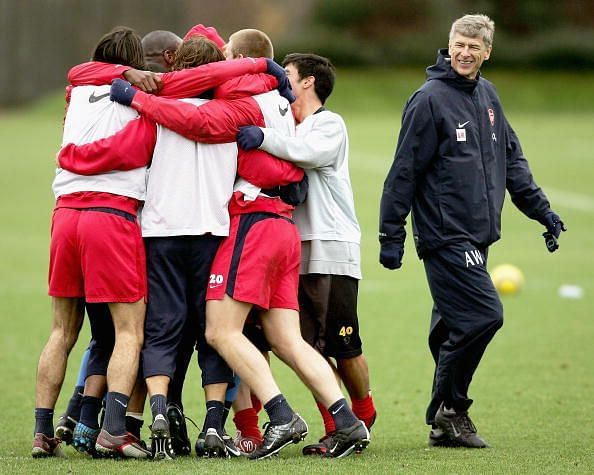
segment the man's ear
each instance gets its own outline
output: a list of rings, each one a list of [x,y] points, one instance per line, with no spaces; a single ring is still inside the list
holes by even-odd
[[[305,78],[304,79],[302,83],[303,83],[303,87],[306,88],[313,87],[315,83],[315,76],[309,76]]]
[[[489,46],[486,51],[484,58],[485,61],[489,59],[492,50],[492,46]]]
[[[173,50],[167,50],[163,51],[163,56],[165,61],[168,66],[171,66],[173,63],[175,59],[175,51]]]

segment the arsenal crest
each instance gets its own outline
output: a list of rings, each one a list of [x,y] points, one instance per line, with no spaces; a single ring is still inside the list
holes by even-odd
[[[495,117],[494,112],[492,108],[489,108],[488,111],[489,118],[491,126],[494,126],[495,124]]]

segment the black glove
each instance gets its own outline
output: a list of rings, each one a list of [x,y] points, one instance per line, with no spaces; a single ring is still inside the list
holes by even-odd
[[[379,259],[381,264],[386,268],[392,270],[400,268],[402,264],[402,260],[404,252],[403,244],[395,242],[381,242],[380,258]]]
[[[280,187],[279,190],[279,196],[284,202],[293,206],[296,206],[303,203],[306,200],[309,186],[307,173],[305,173],[301,181],[288,184]]]
[[[547,228],[547,232],[553,235],[557,239],[560,235],[562,231],[564,232],[567,230],[563,222],[557,214],[551,211],[542,218],[541,223]]]
[[[110,94],[110,100],[119,103],[123,105],[130,106],[135,95],[137,91],[129,82],[118,78],[113,80],[111,85]]]
[[[261,127],[253,126],[243,126],[239,128],[239,132],[236,137],[237,142],[240,147],[245,150],[249,150],[257,148],[261,145],[264,139],[264,134],[260,128]]]

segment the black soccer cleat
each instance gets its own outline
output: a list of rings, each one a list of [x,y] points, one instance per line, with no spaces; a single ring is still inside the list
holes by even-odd
[[[433,425],[430,431],[428,439],[428,445],[431,447],[459,447],[460,445],[449,437],[442,429],[434,425]]]
[[[248,458],[252,460],[267,458],[278,453],[284,447],[291,443],[298,443],[306,437],[308,433],[308,427],[304,420],[295,412],[292,418],[287,424],[274,425],[269,422],[265,423],[265,432],[263,438],[263,442],[255,451],[248,455]]]
[[[205,440],[205,434],[204,432],[200,432],[195,444],[195,452],[197,457],[205,457],[205,450],[204,446]]]
[[[226,445],[221,435],[213,428],[208,428],[204,436],[203,454],[202,456],[206,458],[227,458],[228,456]]]
[[[155,418],[151,427],[151,454],[153,460],[171,460],[175,458],[175,454],[172,445],[169,429],[169,424],[166,418],[159,413]]]
[[[469,416],[467,411],[457,411],[445,408],[444,403],[442,403],[437,412],[435,418],[435,425],[445,433],[449,438],[460,446],[471,448],[486,448],[490,445],[478,435],[476,428]]]
[[[301,453],[305,456],[322,456],[326,454],[334,444],[333,443],[333,438],[335,431],[325,435],[320,439],[318,443],[311,444],[304,446]]]
[[[347,456],[354,452],[359,453],[366,449],[370,441],[370,435],[369,431],[363,422],[359,420],[353,425],[347,428],[335,432],[331,439],[331,445],[327,451],[323,456],[325,457],[338,458],[342,458]]]
[[[227,454],[230,457],[237,457],[241,456],[241,452],[239,448],[236,446],[234,441],[232,437],[225,432],[227,431],[223,431],[222,438],[225,445],[226,446]]]
[[[71,445],[73,438],[73,433],[77,423],[77,421],[65,413],[60,416],[57,422],[55,430],[55,438],[63,442],[67,445]]]
[[[176,455],[181,455],[183,456],[190,455],[191,451],[191,443],[188,435],[185,417],[181,409],[176,404],[169,404],[167,408],[167,417],[169,424],[169,428],[172,446]]]

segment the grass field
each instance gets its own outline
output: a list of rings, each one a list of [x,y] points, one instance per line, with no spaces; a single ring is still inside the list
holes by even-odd
[[[471,412],[480,432],[494,447],[487,450],[427,449],[424,410],[428,399],[433,368],[425,340],[431,304],[421,264],[416,257],[411,242],[407,243],[404,267],[395,273],[383,269],[377,262],[378,203],[385,175],[391,163],[404,100],[423,81],[422,71],[340,72],[338,85],[329,107],[344,114],[351,135],[351,171],[358,214],[361,223],[364,279],[359,290],[361,324],[379,416],[368,452],[342,461],[302,459],[298,446],[286,450],[278,459],[253,464],[245,460],[205,461],[193,457],[158,466],[132,461],[91,461],[67,448],[65,459],[34,461],[30,456],[36,361],[49,331],[50,311],[46,288],[49,229],[53,199],[50,189],[54,166],[54,155],[61,140],[62,98],[58,93],[24,110],[0,112],[0,130],[2,181],[0,207],[0,310],[3,330],[0,335],[0,473],[146,473],[156,471],[171,473],[240,473],[244,472],[293,473],[590,473],[594,472],[593,298],[594,292],[594,161],[594,99],[592,74],[488,73],[498,87],[510,120],[518,133],[536,178],[569,228],[558,252],[550,256],[543,245],[541,226],[525,218],[508,201],[504,214],[502,240],[491,248],[490,267],[507,261],[521,267],[527,279],[522,294],[504,299],[506,323],[487,351],[470,390],[476,402]],[[309,394],[283,366],[273,362],[274,372],[292,404],[310,422],[310,442],[322,434],[321,422]],[[86,324],[74,352],[56,414],[62,412],[73,387],[80,357],[89,336]],[[198,421],[204,416],[196,366],[184,393],[188,415]],[[584,298],[577,300],[560,299],[556,290],[563,284],[576,284],[584,288]],[[198,431],[190,426],[193,441]]]

